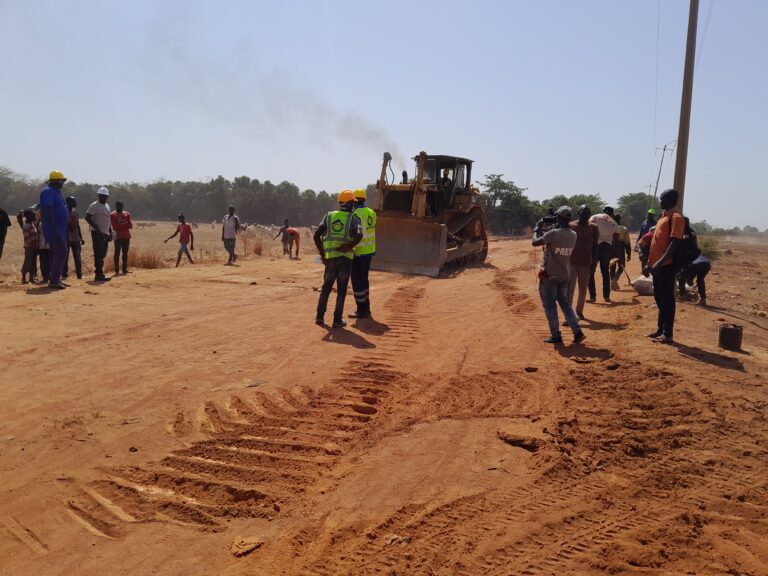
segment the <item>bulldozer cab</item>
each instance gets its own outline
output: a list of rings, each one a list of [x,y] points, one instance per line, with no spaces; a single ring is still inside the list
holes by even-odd
[[[443,155],[430,156],[423,153],[413,158],[416,163],[415,178],[408,182],[404,182],[398,185],[391,185],[386,182],[386,174],[383,173],[378,185],[377,210],[409,212],[413,215],[422,218],[429,218],[442,223],[446,221],[446,210],[453,209],[458,196],[470,197],[476,195],[470,188],[472,161],[465,158]],[[467,206],[468,202],[459,198],[460,204]]]
[[[436,276],[444,265],[475,260],[483,261],[487,253],[487,239],[482,208],[476,200],[480,190],[471,186],[471,173],[472,161],[465,158],[445,155],[430,155],[423,152],[415,157],[416,167],[415,177],[409,180],[405,172],[401,183],[395,183],[391,167],[391,154],[385,153],[377,189],[375,208],[378,214],[377,235],[377,254],[372,267],[380,269]],[[393,180],[388,182],[388,170]]]

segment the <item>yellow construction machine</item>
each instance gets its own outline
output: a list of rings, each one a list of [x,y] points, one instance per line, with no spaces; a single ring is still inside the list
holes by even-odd
[[[385,152],[374,207],[377,213],[376,238],[376,256],[371,263],[374,269],[425,275],[435,277],[445,265],[485,261],[488,247],[483,208],[478,202],[479,189],[471,185],[471,160],[453,156],[420,154],[414,158],[416,165],[415,178],[409,180],[405,170],[400,183],[395,183],[391,164],[392,156]],[[392,181],[387,181],[388,171]]]

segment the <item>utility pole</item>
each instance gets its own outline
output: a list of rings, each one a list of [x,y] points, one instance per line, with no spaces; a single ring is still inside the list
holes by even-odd
[[[682,95],[677,152],[674,179],[674,188],[679,194],[678,208],[682,211],[684,203],[684,197],[686,176],[690,121],[693,84],[699,0],[690,0],[689,18]]]

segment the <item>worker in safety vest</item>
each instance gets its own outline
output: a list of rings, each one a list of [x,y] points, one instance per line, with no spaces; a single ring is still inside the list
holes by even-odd
[[[332,328],[340,328],[346,325],[343,319],[343,309],[352,265],[353,249],[364,238],[360,218],[354,214],[355,200],[354,191],[344,190],[338,194],[339,210],[328,212],[314,234],[314,241],[325,267],[324,277],[317,308],[316,324],[324,326],[324,317],[329,297],[335,282],[337,291]]]
[[[376,225],[377,217],[374,210],[366,206],[366,192],[362,188],[354,191],[356,203],[354,213],[359,219],[362,225],[363,239],[353,248],[354,255],[351,276],[353,292],[357,307],[357,311],[348,317],[352,318],[371,318],[369,291],[369,273],[371,262],[376,250]]]

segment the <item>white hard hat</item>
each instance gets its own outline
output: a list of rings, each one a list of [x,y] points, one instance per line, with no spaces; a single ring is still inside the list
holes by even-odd
[[[109,196],[110,194],[108,188],[101,186],[97,191],[97,195]]]

